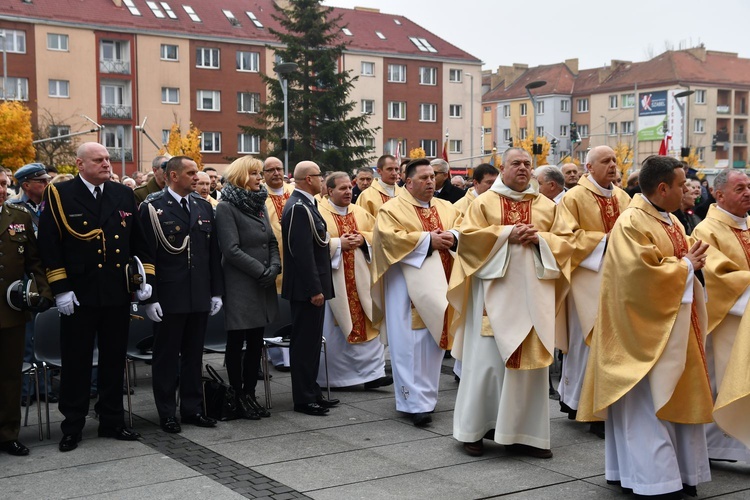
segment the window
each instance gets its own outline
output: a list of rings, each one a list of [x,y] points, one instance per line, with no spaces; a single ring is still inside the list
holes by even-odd
[[[3,89],[4,93],[0,93],[0,97],[10,100],[28,101],[28,79],[26,78],[6,77],[6,89]]]
[[[587,124],[583,125],[578,124],[577,129],[578,133],[581,138],[585,138],[589,136],[589,128]]]
[[[49,97],[65,98],[69,98],[69,81],[65,80],[55,80],[49,79]]]
[[[437,68],[431,67],[420,67],[419,72],[419,83],[422,85],[437,85]]]
[[[161,92],[162,90],[162,104],[179,104],[179,88],[162,87]]]
[[[201,152],[212,153],[219,153],[221,150],[221,133],[217,132],[203,132],[201,135]]]
[[[385,35],[381,32],[379,31],[375,31],[376,35],[379,39],[384,40],[386,39]]]
[[[134,0],[123,0],[123,4],[127,7],[130,13],[135,16],[141,16],[140,12],[135,5],[133,1]]]
[[[236,70],[241,71],[258,72],[259,68],[260,52],[244,51],[237,51],[236,56]]]
[[[569,112],[570,106],[569,107],[570,101],[566,99],[563,100],[561,100],[561,109],[560,107],[561,112]]]
[[[373,62],[362,61],[361,66],[361,75],[364,76],[374,76],[375,74],[375,63]]]
[[[483,133],[487,134],[491,134],[492,130],[492,128],[488,127],[484,127],[483,129]]]
[[[432,122],[436,121],[437,108],[437,104],[426,104],[422,103],[424,104],[420,104],[420,112],[419,121],[426,122]]]
[[[705,133],[705,124],[706,120],[704,119],[695,119],[694,124],[694,133]]]
[[[400,101],[390,101],[388,107],[388,118],[392,120],[406,120],[406,102]]]
[[[130,74],[129,45],[128,41],[106,40],[102,40],[100,46],[100,71],[104,73]]]
[[[609,130],[608,132],[610,136],[616,136],[618,132],[617,127],[617,123],[615,122],[610,122],[609,125]]]
[[[264,28],[263,24],[259,21],[253,12],[247,11],[246,10],[246,15],[250,18],[254,25],[258,28]]]
[[[176,45],[165,44],[161,44],[161,60],[172,61],[178,61],[179,51],[179,47]]]
[[[519,137],[521,140],[525,140],[527,137],[527,129],[525,128],[523,128],[519,130]]]
[[[705,147],[697,147],[695,150],[696,153],[698,157],[699,161],[703,162],[704,160],[705,162]]]
[[[168,3],[164,2],[160,2],[160,4],[170,19],[177,19],[176,15],[173,11]]]
[[[537,101],[536,104],[536,111],[538,115],[543,115],[544,113],[544,101]]]
[[[362,146],[366,148],[369,151],[374,151],[375,149],[375,138],[373,137],[367,137],[362,140]]]
[[[538,137],[543,137],[544,135],[544,127],[542,126],[540,126],[535,128],[535,136]]]
[[[577,111],[580,113],[588,112],[589,110],[589,102],[587,98],[583,99],[578,99],[577,102]]]
[[[425,152],[425,157],[436,157],[437,153],[437,140],[422,139],[420,142],[420,146]]]
[[[395,156],[397,152],[397,147],[400,143],[400,149],[402,157],[405,153],[406,149],[406,140],[401,140],[400,142],[396,139],[390,139],[386,142],[384,150],[386,154],[390,154]]]
[[[147,5],[150,9],[156,18],[162,19],[166,18],[164,14],[160,9],[156,2],[150,1],[146,1]]]
[[[483,112],[491,112],[491,106],[484,106],[483,108]]]
[[[119,81],[107,81],[102,83],[100,87],[101,99],[101,106],[100,113],[103,118],[130,119],[132,115],[130,103],[130,98],[129,85],[121,80]]]
[[[103,106],[112,106],[116,107],[123,106],[125,102],[125,88],[123,85],[109,84],[101,84],[101,98]]]
[[[563,137],[567,137],[568,135],[568,126],[566,125],[561,125],[560,128],[560,135]]]
[[[222,11],[225,16],[230,23],[231,25],[236,26],[241,26],[241,25],[239,21],[230,10],[224,9]]]
[[[503,105],[503,117],[505,118],[509,118],[511,115],[511,106],[509,105]]]
[[[197,22],[201,22],[201,21],[200,17],[196,14],[194,10],[191,6],[183,5],[183,8],[188,15],[192,21]]]
[[[370,99],[362,99],[361,102],[361,113],[364,114],[374,114],[374,111],[375,101]]]
[[[172,130],[166,129],[162,129],[161,133],[162,137],[162,144],[168,144],[171,131]]]
[[[204,111],[220,111],[220,91],[202,90],[197,90],[197,109]]]
[[[47,46],[48,50],[64,51],[68,51],[68,47],[69,39],[68,35],[63,34],[59,34],[47,33]]]
[[[10,53],[26,53],[26,35],[24,31],[10,30],[3,30],[5,35],[4,42],[5,52]]]
[[[64,125],[52,125],[48,127],[48,134],[50,138],[55,137],[66,136],[70,134],[71,132],[70,126]],[[60,140],[63,142],[70,142],[70,138],[65,138]]]
[[[609,98],[609,109],[617,109],[618,107],[618,96],[616,95],[610,95]]]
[[[449,116],[452,118],[461,118],[462,116],[462,105],[458,104],[453,104],[449,105]]]
[[[249,154],[256,154],[260,153],[260,137],[256,135],[244,134],[238,134],[238,153]]]
[[[706,102],[706,90],[696,90],[695,92],[695,96],[694,103],[697,104],[705,104]]]
[[[347,28],[342,28],[342,32],[347,36],[353,36],[353,33]]]
[[[582,164],[585,164],[587,153],[586,151],[579,151],[576,153],[578,161]]]
[[[388,66],[388,82],[406,83],[406,65],[390,64]]]
[[[260,93],[238,92],[237,95],[237,113],[258,113],[260,104]]]
[[[449,152],[452,153],[462,153],[462,140],[450,140],[449,143]]]
[[[634,130],[634,122],[632,121],[624,121],[620,123],[620,130],[621,134],[626,135],[632,135]],[[580,127],[579,125],[579,129],[580,131]]]
[[[437,53],[437,51],[425,38],[417,37],[408,37],[420,51],[424,52]]]
[[[449,81],[458,83],[462,82],[462,70],[460,69],[450,69],[449,72]]]
[[[132,161],[132,145],[131,128],[128,126],[123,127],[117,126],[106,126],[101,130],[102,140],[102,144],[109,150],[111,162],[122,160],[124,154],[126,161]]]
[[[196,48],[196,67],[203,68],[220,68],[220,52],[218,48]]]
[[[525,103],[521,103],[520,106],[520,116],[526,116],[527,114],[527,104]]]
[[[634,108],[635,106],[635,96],[632,92],[628,94],[622,94],[621,97],[621,106],[623,109],[630,108]]]
[[[503,129],[503,140],[506,141],[506,142],[511,140],[512,138],[510,129]]]

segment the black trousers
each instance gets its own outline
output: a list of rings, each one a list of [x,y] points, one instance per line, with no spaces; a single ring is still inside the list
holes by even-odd
[[[258,369],[262,351],[264,326],[251,329],[239,330],[231,330],[227,332],[227,340],[225,357],[227,373],[230,384],[238,395],[243,393],[254,395],[257,383]],[[243,343],[246,343],[246,349],[243,356]]]
[[[0,443],[16,440],[19,434],[21,418],[20,403],[22,383],[21,369],[23,361],[25,341],[25,333],[26,325],[21,325],[0,329]]]
[[[156,406],[160,418],[176,417],[176,392],[179,384],[180,412],[183,417],[203,413],[202,368],[203,349],[208,317],[208,311],[200,313],[172,314],[165,313],[154,340],[152,369],[153,373],[153,389]]]
[[[293,403],[297,405],[312,403],[322,398],[321,388],[316,382],[319,367],[322,342],[322,334],[325,306],[315,306],[308,301],[297,301],[291,300],[290,304],[292,319],[292,330],[290,348],[290,360],[293,395]]]
[[[99,418],[99,426],[104,429],[124,426],[123,390],[124,369],[130,318],[130,303],[120,306],[97,307],[85,306],[76,306],[73,315],[61,317],[61,348],[62,364],[59,401],[59,409],[65,418],[61,425],[63,434],[75,434],[83,429],[89,409],[89,398],[93,355],[96,338],[98,345],[98,386],[99,398],[96,408]]]

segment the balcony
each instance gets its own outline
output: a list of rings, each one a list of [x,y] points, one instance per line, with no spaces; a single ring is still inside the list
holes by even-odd
[[[131,119],[132,114],[131,111],[131,106],[115,105],[105,105],[107,104],[101,106],[101,114],[102,118],[121,119]]]
[[[120,74],[128,75],[131,73],[129,60],[113,59],[104,59],[100,61],[100,73]]]
[[[733,135],[734,141],[733,141],[736,145],[737,143],[742,144],[746,144],[747,142],[747,134],[741,133],[736,133]]]
[[[730,114],[730,106],[728,105],[717,105],[717,106],[716,110],[717,114],[726,114],[726,115]]]
[[[132,148],[113,148],[107,147],[110,157],[110,163],[122,162],[123,156],[126,162],[133,162],[133,152]]]

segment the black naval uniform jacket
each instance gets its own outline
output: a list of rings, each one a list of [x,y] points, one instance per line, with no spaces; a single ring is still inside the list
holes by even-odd
[[[153,257],[145,238],[132,190],[126,186],[109,181],[104,182],[101,200],[96,200],[78,175],[73,180],[51,185],[45,190],[44,197],[45,208],[40,217],[38,239],[41,256],[53,295],[73,290],[80,305],[94,307],[128,305],[132,299],[127,290],[125,267],[132,255],[138,256],[145,267],[147,282],[152,283],[154,274]],[[57,196],[52,195],[52,189],[56,189]]]
[[[192,193],[188,196],[190,213],[189,217],[178,202],[166,189],[150,195],[140,206],[140,214],[150,249],[154,252],[157,272],[156,281],[151,297],[146,303],[159,302],[164,314],[181,314],[210,311],[212,296],[222,296],[224,291],[220,252],[216,230],[213,207],[196,193]],[[168,252],[158,240],[151,221],[149,205],[155,209],[161,230],[168,243],[174,247],[181,247],[186,236],[190,234],[190,247],[177,255]]]

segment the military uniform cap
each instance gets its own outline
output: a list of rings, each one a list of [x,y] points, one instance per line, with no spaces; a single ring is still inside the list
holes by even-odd
[[[32,163],[23,166],[16,171],[14,175],[19,184],[34,179],[49,179],[50,177],[47,173],[45,166],[40,163]]]

